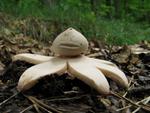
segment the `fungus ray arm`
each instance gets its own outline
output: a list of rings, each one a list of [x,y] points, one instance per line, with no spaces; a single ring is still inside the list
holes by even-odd
[[[82,59],[80,62],[80,59],[76,60],[78,59],[72,60],[74,59],[70,60],[69,61],[68,66],[69,64],[68,69],[69,73],[70,73],[80,80],[82,81],[91,87],[95,89],[100,93],[105,94],[109,94],[110,92],[109,85],[107,80],[101,71],[100,71],[96,68],[92,67],[92,65],[87,65],[89,64],[84,61],[82,63]]]
[[[23,54],[18,54],[12,57],[13,62],[14,61],[18,61],[17,60],[23,61],[34,64],[37,64],[48,61],[53,58],[53,57],[41,55],[26,53],[21,53]]]
[[[27,90],[34,86],[38,81],[41,78],[47,75],[50,75],[55,73],[60,74],[64,73],[65,72],[67,68],[66,61],[64,59],[54,58],[50,60],[50,61],[39,64],[36,65],[31,67],[24,72],[21,76],[19,80],[18,85],[17,87],[19,91],[22,91]]]
[[[86,58],[98,63],[102,63],[110,66],[117,67],[117,65],[109,61],[104,60],[100,59],[90,58],[86,57]]]
[[[91,64],[98,68],[101,72],[102,70],[102,74],[103,72],[105,76],[113,80],[119,84],[120,85],[124,87],[128,87],[128,82],[127,78],[123,72],[116,66],[112,66],[105,63],[98,62],[98,58],[97,60],[94,60],[90,58],[88,59],[90,63],[91,61]]]

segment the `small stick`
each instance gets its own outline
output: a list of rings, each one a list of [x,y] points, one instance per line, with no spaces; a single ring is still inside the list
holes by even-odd
[[[118,112],[131,107],[133,105],[130,105],[123,107],[116,110]]]
[[[123,97],[125,97],[130,89],[132,88],[135,83],[135,81],[132,85],[131,83],[133,82],[134,78],[134,76],[132,76],[129,82],[128,86],[130,86],[124,94]]]
[[[51,112],[42,106],[38,104],[40,103],[38,103],[30,96],[28,96],[28,99],[34,104],[35,108],[38,113],[40,112],[38,108],[38,107],[49,113],[53,113]]]
[[[34,103],[41,108],[44,108],[44,110],[47,109],[49,109],[54,112],[57,113],[63,113],[45,104],[39,100],[34,97],[30,96],[24,96],[26,97],[32,102]],[[49,110],[45,110],[47,111]],[[48,112],[50,113],[50,111]]]
[[[136,103],[135,103],[127,98],[120,95],[114,92],[111,92],[112,96],[113,94],[114,96],[125,100],[131,104],[137,107],[140,107],[144,109],[145,110],[150,111],[150,108],[147,108],[143,106]]]
[[[20,113],[24,113],[26,111],[31,109],[32,107],[33,109],[33,105],[31,105],[21,111]]]
[[[123,95],[123,97],[127,97],[125,96],[127,95],[129,90],[134,86],[135,82],[132,84],[131,83],[133,82],[134,76],[132,74],[132,78],[130,80],[128,85],[129,87]],[[124,108],[124,110],[128,108],[130,107],[125,108],[127,107],[125,107],[126,105],[125,101],[121,100],[122,104],[122,105]]]
[[[127,106],[126,106],[122,108],[117,109],[116,111],[120,111],[130,107],[133,105],[129,105]],[[135,103],[138,104],[142,102],[143,102],[149,98],[150,98],[150,96],[148,97],[147,97]]]
[[[1,102],[0,101],[0,106],[1,106],[6,103],[13,98],[21,92],[18,92],[14,94],[5,100]]]
[[[37,113],[41,113],[38,107],[37,108],[37,104],[32,98],[25,96],[26,97],[32,102],[34,107],[37,112]]]
[[[41,112],[38,107],[36,103],[32,105],[34,106],[34,107],[37,112],[37,113],[41,113]]]
[[[51,110],[52,111],[58,113],[63,113],[45,104],[39,100],[34,97],[31,97],[32,99],[40,105],[41,105],[46,108]]]
[[[53,113],[42,106],[38,104],[36,105],[45,111],[49,113]]]
[[[80,99],[88,95],[80,95],[82,96],[74,97],[68,98],[70,97],[62,98],[52,99],[48,100],[49,102],[58,101],[69,101],[73,100]]]
[[[75,94],[79,94],[79,92],[77,91],[65,91],[64,94],[66,95]]]
[[[121,99],[123,99],[127,101],[133,105],[137,107],[139,107],[141,106],[137,104],[127,98],[120,95],[116,93],[111,91],[111,93],[112,95]]]
[[[29,97],[28,98],[33,104],[33,105],[38,113],[41,113],[39,109],[38,108],[38,107],[49,113],[53,113],[42,106],[37,103],[33,98]]]
[[[147,104],[150,100],[150,95],[143,103],[143,104]],[[142,107],[139,107],[132,112],[133,113],[134,113],[138,112],[141,108]]]

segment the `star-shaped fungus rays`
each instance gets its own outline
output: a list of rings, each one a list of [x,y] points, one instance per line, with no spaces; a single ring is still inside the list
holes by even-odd
[[[106,78],[107,77],[113,80],[123,87],[127,87],[128,85],[128,81],[124,73],[114,64],[108,61],[98,59],[90,58],[84,55],[83,55],[86,51],[88,48],[88,42],[86,38],[80,33],[72,28],[70,28],[65,31],[56,37],[56,38],[53,43],[51,48],[52,52],[56,54],[56,55],[52,57],[50,56],[39,55],[26,53],[16,55],[13,57],[13,61],[19,60],[28,62],[36,65],[34,66],[33,66],[26,70],[21,76],[18,83],[18,90],[20,91],[24,91],[29,89],[35,85],[38,81],[40,79],[45,76],[54,74],[55,73],[59,75],[61,75],[66,72],[70,74],[67,75],[70,75],[76,78],[77,78],[96,90],[100,93],[105,94],[109,94],[110,92],[110,87]]]
[[[126,87],[128,83],[127,79],[122,71],[118,69],[118,67],[114,64],[110,62],[103,60],[96,59],[92,58],[89,58],[85,56],[79,56],[75,58],[74,57],[72,58],[48,57],[49,56],[35,55],[39,57],[37,57],[36,58],[34,54],[19,54],[13,58],[15,59],[13,60],[21,60],[26,61],[30,63],[37,64],[37,65],[31,67],[24,72],[20,78],[19,82],[18,83],[18,89],[19,91],[23,91],[29,89],[35,85],[38,81],[42,77],[56,73],[56,74],[60,75],[67,72],[68,73],[74,77],[75,77],[87,84],[95,89],[100,93],[104,94],[108,94],[109,92],[109,85],[107,81],[106,77],[108,77],[115,81],[119,84]],[[20,59],[21,56],[24,59]],[[33,56],[35,57],[30,57]]]

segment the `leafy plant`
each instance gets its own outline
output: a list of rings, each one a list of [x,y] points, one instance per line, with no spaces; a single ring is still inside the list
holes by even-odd
[[[5,28],[9,29],[13,29],[17,33],[21,33],[31,36],[40,40],[50,40],[55,38],[58,34],[64,30],[69,27],[73,27],[78,30],[82,32],[86,37],[91,39],[94,38],[107,41],[108,43],[115,44],[130,44],[135,43],[141,40],[149,40],[150,28],[149,24],[150,22],[149,18],[150,18],[149,14],[150,10],[150,1],[148,0],[136,1],[136,0],[120,2],[116,2],[119,0],[113,0],[109,1],[103,0],[99,1],[99,0],[43,0],[0,0],[0,11],[4,14],[0,15],[0,19],[1,29]],[[9,24],[10,20],[2,15],[5,14],[13,15],[8,18],[12,18],[16,21],[15,20],[19,21],[20,25],[12,28]],[[20,23],[25,20],[24,24]],[[13,20],[11,19],[12,24]]]

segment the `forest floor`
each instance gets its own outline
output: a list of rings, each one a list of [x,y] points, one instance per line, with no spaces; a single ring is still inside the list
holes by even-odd
[[[2,37],[0,39],[0,113],[63,113],[110,113],[123,112],[128,113],[132,112],[134,113],[138,112],[143,113],[150,111],[150,48],[150,42],[144,41],[139,44],[132,45],[128,46],[111,46],[97,40],[91,40],[90,45],[89,52],[85,55],[91,57],[108,60],[116,64],[126,75],[129,81],[129,89],[124,89],[118,86],[115,82],[108,79],[110,84],[112,93],[109,95],[102,95],[93,90],[88,86],[79,80],[75,79],[72,80],[68,78],[68,73],[61,76],[47,76],[41,79],[34,87],[27,91],[23,93],[18,93],[16,88],[18,80],[22,73],[28,68],[32,66],[32,64],[20,61],[12,62],[12,56],[19,53],[31,53],[47,55],[52,55],[50,50],[51,42],[43,43],[35,40],[28,37],[25,37],[21,34],[19,34],[10,39]]]

